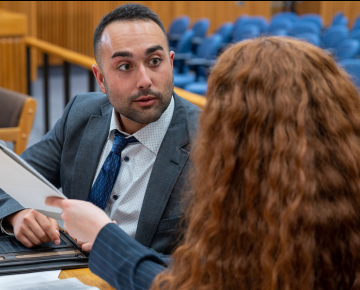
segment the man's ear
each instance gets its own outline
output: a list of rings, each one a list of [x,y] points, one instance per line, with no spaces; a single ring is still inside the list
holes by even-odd
[[[175,52],[174,51],[170,51],[169,53],[171,65],[171,66],[173,70],[173,64]]]
[[[93,63],[92,68],[93,72],[99,86],[101,91],[105,94],[106,94],[106,91],[104,81],[104,76],[99,66],[94,64]]]

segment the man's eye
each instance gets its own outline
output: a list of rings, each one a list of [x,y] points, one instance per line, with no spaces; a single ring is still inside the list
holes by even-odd
[[[154,58],[150,60],[150,64],[156,66],[160,64],[162,60],[159,58]]]
[[[122,71],[127,71],[131,68],[130,64],[124,64],[122,65],[121,65],[117,68]]]

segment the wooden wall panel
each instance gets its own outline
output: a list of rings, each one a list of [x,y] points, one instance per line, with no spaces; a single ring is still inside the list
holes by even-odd
[[[37,37],[37,19],[36,15],[37,9],[37,1],[0,1],[0,8],[5,9],[9,11],[25,14],[27,17],[27,31],[26,35],[30,36]],[[37,52],[33,49],[31,52],[31,59],[33,60],[33,64],[31,69],[32,79],[35,80],[37,76]]]
[[[22,37],[0,37],[0,61],[2,69],[2,73],[0,75],[0,87],[6,88],[12,90],[24,93],[26,93],[26,78],[25,71],[26,73],[25,50],[25,45]]]
[[[299,1],[296,5],[297,12],[300,14],[309,13],[318,13],[323,17],[324,21],[324,25],[330,25],[333,17],[336,12],[343,11],[345,15],[349,18],[349,27],[352,27],[353,22],[360,14],[360,1]]]
[[[26,78],[25,71],[26,73],[25,50],[24,37],[27,32],[27,20],[26,15],[7,11],[0,7],[0,62],[2,70],[0,74],[0,86],[12,90],[18,91],[24,93],[26,92]]]
[[[26,12],[31,23],[36,22],[36,34],[31,34],[41,39],[89,56],[93,56],[92,41],[93,33],[102,16],[114,9],[118,6],[127,3],[127,1],[30,1],[35,4],[29,4],[25,1],[0,1],[0,8],[5,8],[12,11],[21,12]],[[234,21],[240,14],[257,15],[261,15],[270,18],[271,12],[270,1],[244,1],[244,6],[237,6],[235,1],[214,1],[210,2],[194,1],[133,1],[133,3],[140,3],[147,6],[152,9],[158,14],[167,30],[173,18],[182,15],[188,15],[192,22],[201,17],[206,17],[210,19],[210,33],[214,32],[221,23],[228,21]],[[35,13],[30,13],[31,9],[29,7],[36,10]],[[39,63],[41,63],[43,57],[39,57]],[[52,59],[51,59],[51,63],[59,63]]]
[[[329,25],[331,22],[332,18],[335,13],[339,11],[343,11],[345,15],[349,18],[349,24],[351,28],[353,23],[353,22],[359,15],[360,17],[360,2],[358,1],[321,1],[321,15],[323,16],[325,25]]]

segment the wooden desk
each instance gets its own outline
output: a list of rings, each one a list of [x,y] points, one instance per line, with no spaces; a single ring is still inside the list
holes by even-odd
[[[112,287],[106,282],[94,274],[88,269],[90,268],[83,268],[81,269],[62,270],[59,276],[59,279],[76,278],[83,283],[90,286],[94,286],[100,289],[101,290],[112,290],[116,289]]]

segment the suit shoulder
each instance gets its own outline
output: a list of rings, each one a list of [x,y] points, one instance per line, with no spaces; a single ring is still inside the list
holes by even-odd
[[[199,114],[201,113],[201,109],[197,106],[193,104],[185,99],[176,94],[174,94],[174,97],[179,99],[184,107],[185,108],[188,121],[193,123],[198,124],[199,120]]]
[[[90,93],[85,93],[79,94],[74,97],[75,99],[72,106],[71,111],[77,110],[81,110],[83,113],[94,114],[100,114],[101,112],[101,107],[104,105],[109,104],[109,106],[111,106],[108,99],[106,95],[100,92],[92,92]]]
[[[94,103],[95,104],[102,105],[109,101],[108,100],[107,95],[100,92],[91,92],[89,93],[85,93],[79,94],[75,96],[76,98],[74,103],[84,103],[90,104]]]

